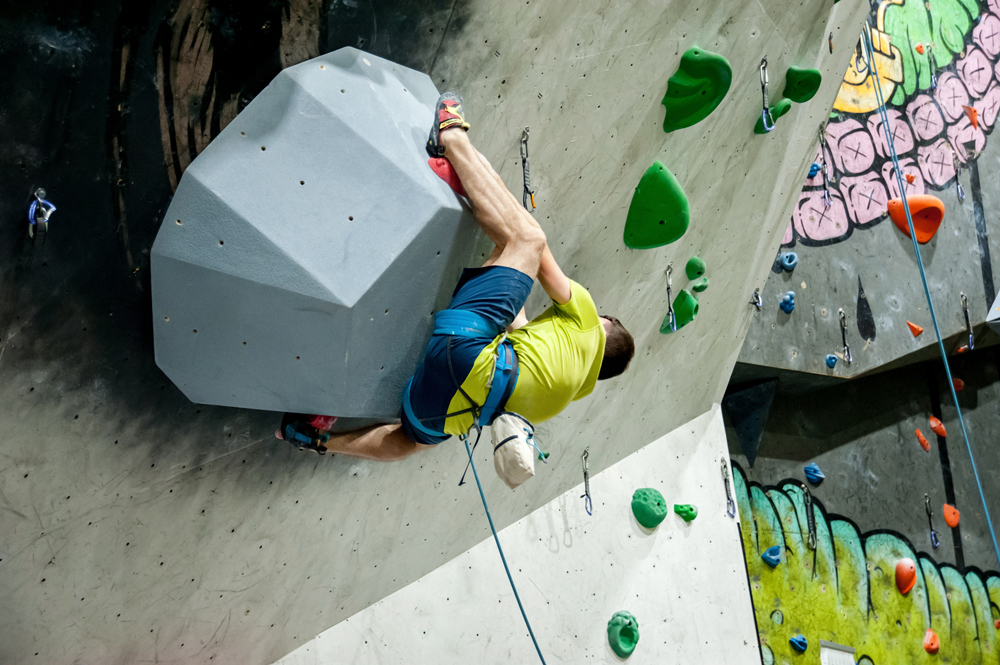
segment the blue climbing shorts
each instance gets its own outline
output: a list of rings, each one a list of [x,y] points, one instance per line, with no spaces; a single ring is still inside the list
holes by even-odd
[[[495,338],[485,337],[451,337],[451,356],[454,380],[449,371],[446,354],[448,335],[433,335],[428,343],[424,360],[414,375],[410,389],[410,398],[413,412],[426,428],[444,432],[447,409],[458,390],[455,382],[461,385],[467,377],[480,353]],[[473,312],[493,323],[502,331],[510,324],[524,305],[534,282],[528,275],[504,265],[465,269],[457,285],[448,309]],[[405,434],[418,443],[433,445],[446,440],[449,436],[432,436],[413,427],[405,413],[401,412],[402,427]]]

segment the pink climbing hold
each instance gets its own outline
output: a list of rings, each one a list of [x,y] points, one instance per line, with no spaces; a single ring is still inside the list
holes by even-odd
[[[468,198],[466,191],[453,167],[446,158],[430,158],[427,162],[435,174],[443,180],[459,195]]]

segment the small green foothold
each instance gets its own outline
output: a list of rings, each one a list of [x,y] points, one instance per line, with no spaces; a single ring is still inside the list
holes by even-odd
[[[674,511],[679,515],[687,522],[693,521],[697,517],[698,513],[697,507],[691,504],[674,504]]]
[[[698,313],[699,305],[697,298],[687,290],[681,290],[676,297],[673,304],[673,308],[676,319],[676,327],[678,330],[694,320]],[[669,334],[672,332],[669,327],[669,313],[660,328],[660,332],[664,334]]]
[[[694,280],[704,275],[706,268],[705,262],[697,256],[692,256],[687,263],[685,268],[686,274],[689,280]]]
[[[690,212],[688,200],[676,178],[661,162],[657,161],[646,170],[634,192],[627,216],[624,232],[624,241],[627,246],[634,249],[647,249],[659,247],[677,241],[686,231],[690,222]]]
[[[691,287],[694,292],[699,293],[704,291],[708,288],[710,281],[708,276],[704,276],[696,281]]]
[[[696,124],[713,112],[728,92],[732,81],[732,69],[729,62],[722,56],[693,46],[683,54],[678,69],[668,81],[668,88],[662,102],[666,109],[663,128],[667,133]]]
[[[790,99],[780,99],[775,105],[770,107],[771,120],[776,125],[779,118],[786,114],[791,109],[792,103]],[[759,113],[757,119],[754,129],[754,134],[764,134],[768,133],[764,128],[762,113]]]
[[[608,623],[607,630],[609,643],[615,654],[624,659],[629,657],[636,647],[639,637],[638,622],[628,611],[620,611],[615,613]]]
[[[647,529],[652,529],[659,525],[667,515],[667,504],[661,493],[654,488],[642,488],[635,491],[632,498],[631,507],[637,522]]]
[[[822,75],[817,69],[800,68],[792,66],[787,70],[785,87],[782,95],[797,103],[803,103],[808,101],[817,93],[822,81]]]

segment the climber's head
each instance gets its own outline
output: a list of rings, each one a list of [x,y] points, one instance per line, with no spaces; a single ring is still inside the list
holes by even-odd
[[[605,315],[601,317],[606,334],[606,342],[602,364],[598,376],[598,380],[609,379],[622,374],[627,368],[635,352],[635,344],[632,336],[617,318]]]

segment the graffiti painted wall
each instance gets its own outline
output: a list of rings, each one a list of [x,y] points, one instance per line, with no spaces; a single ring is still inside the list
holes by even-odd
[[[743,540],[764,665],[795,662],[820,664],[820,639],[856,648],[856,662],[871,665],[937,663],[986,664],[1000,661],[1000,628],[1000,574],[969,568],[963,572],[953,566],[939,563],[926,553],[916,551],[908,539],[890,531],[861,532],[849,518],[828,513],[800,480],[785,480],[771,487],[748,481],[743,470],[734,463],[736,496],[743,524]],[[894,574],[897,561],[905,556],[917,562],[916,583],[905,597],[897,591]],[[934,656],[923,649],[927,630],[933,630],[940,643],[940,652]],[[760,556],[773,546],[781,547],[781,561],[773,569]],[[800,657],[788,641],[801,633],[808,641],[808,649]]]
[[[870,14],[871,39],[875,52],[869,55],[859,46],[851,59],[831,115],[815,151],[815,163],[828,165],[830,179],[825,187],[822,171],[807,179],[781,245],[822,246],[846,241],[857,229],[868,229],[884,220],[887,199],[900,197],[888,148],[887,133],[892,136],[908,195],[931,193],[956,186],[956,174],[982,151],[1000,113],[1000,1],[938,0],[927,3],[910,0],[880,0]],[[877,69],[887,103],[890,128],[886,130],[878,113],[871,67]],[[970,110],[975,109],[975,124]]]

